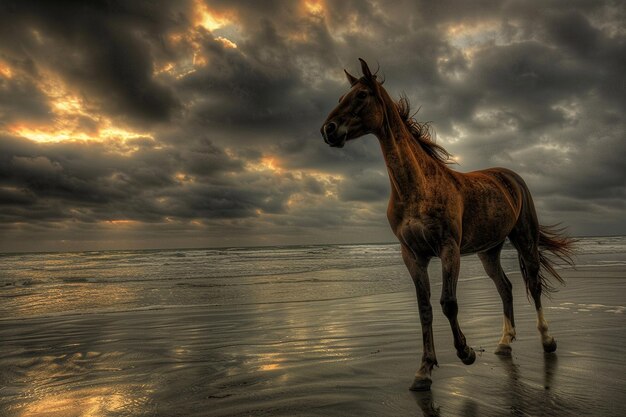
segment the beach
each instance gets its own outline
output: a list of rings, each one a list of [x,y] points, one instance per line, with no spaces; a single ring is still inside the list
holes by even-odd
[[[320,416],[481,416],[626,415],[623,395],[626,390],[626,238],[581,238],[577,269],[561,269],[567,284],[544,303],[545,315],[559,348],[553,355],[542,352],[534,308],[527,298],[511,247],[503,251],[503,265],[513,284],[517,335],[511,358],[494,355],[502,324],[502,306],[493,283],[484,275],[475,256],[463,258],[458,290],[460,324],[478,359],[466,367],[456,358],[449,326],[438,304],[441,285],[437,261],[429,267],[433,297],[435,346],[440,367],[434,369],[432,391],[415,393],[408,390],[421,356],[421,334],[413,286],[400,258],[397,245],[333,245],[297,248],[121,252],[57,254],[2,254],[0,321],[0,416],[245,416],[249,415]]]

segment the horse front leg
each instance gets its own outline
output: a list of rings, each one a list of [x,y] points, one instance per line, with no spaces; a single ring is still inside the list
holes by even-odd
[[[457,319],[458,311],[458,307],[456,295],[456,290],[460,266],[460,248],[454,241],[441,248],[440,257],[442,264],[442,293],[440,301],[444,314],[448,319],[453,333],[454,343],[458,356],[464,364],[469,365],[474,363],[476,356],[474,350],[468,346],[464,335],[461,330]]]
[[[409,389],[415,391],[425,391],[429,390],[432,383],[431,377],[432,369],[437,363],[435,351],[432,324],[433,317],[432,308],[430,301],[430,287],[427,269],[430,258],[417,256],[406,246],[402,244],[402,251],[403,259],[407,267],[415,285],[422,331],[423,347],[423,353],[420,367],[417,371],[413,382]]]

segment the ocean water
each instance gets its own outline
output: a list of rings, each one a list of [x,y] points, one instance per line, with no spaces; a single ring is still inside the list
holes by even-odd
[[[240,304],[324,300],[412,290],[412,283],[402,261],[398,244],[360,244],[356,245],[335,245],[210,249],[109,251],[53,253],[0,254],[0,318],[38,317],[59,314],[86,314],[98,312],[200,305]],[[625,263],[626,237],[579,238],[576,265],[581,266],[600,266]],[[483,279],[486,275],[476,255],[463,257],[460,281]],[[518,271],[517,252],[507,244],[500,257],[505,272]],[[440,263],[434,258],[429,269],[433,288],[440,284]]]
[[[620,399],[626,387],[624,352],[625,341],[624,320],[626,289],[626,237],[596,237],[578,239],[577,270],[563,270],[569,284],[543,305],[559,343],[558,356],[543,356],[535,326],[535,314],[524,293],[515,250],[506,245],[501,261],[513,283],[518,336],[509,362],[489,353],[500,338],[501,301],[476,256],[463,257],[459,283],[460,321],[469,342],[480,353],[477,363],[467,368],[456,359],[448,324],[437,306],[441,282],[439,261],[429,265],[435,315],[434,331],[440,368],[434,372],[432,393],[414,394],[406,390],[419,363],[421,339],[413,285],[400,256],[399,244],[327,245],[247,248],[0,254],[0,415],[10,417],[134,416],[331,415],[625,415],[626,407]]]

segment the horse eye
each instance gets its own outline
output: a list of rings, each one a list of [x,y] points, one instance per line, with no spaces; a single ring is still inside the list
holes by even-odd
[[[361,91],[357,94],[357,98],[361,99],[365,99],[367,96],[368,95],[367,92],[363,91]]]

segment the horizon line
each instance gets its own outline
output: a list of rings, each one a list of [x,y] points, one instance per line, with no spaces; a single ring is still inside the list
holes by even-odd
[[[262,248],[291,247],[318,246],[349,245],[384,245],[399,244],[399,241],[379,241],[377,242],[359,242],[343,243],[337,242],[333,243],[291,244],[277,244],[255,245],[227,246],[209,246],[187,247],[181,247],[169,248],[165,247],[141,248],[129,248],[81,250],[35,251],[18,251],[0,252],[0,256],[6,255],[29,254],[47,254],[70,253],[82,253],[134,251],[169,251],[204,250],[248,249]],[[622,237],[626,237],[626,234],[617,234],[615,235],[592,235],[570,236],[575,239],[586,238],[599,238]]]

